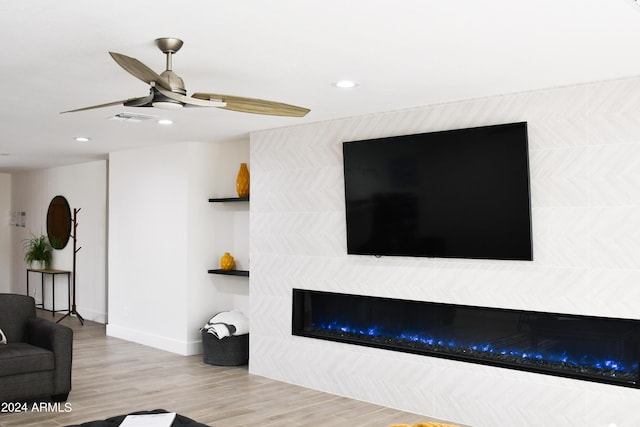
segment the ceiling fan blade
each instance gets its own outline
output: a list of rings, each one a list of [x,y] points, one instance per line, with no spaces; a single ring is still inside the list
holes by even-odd
[[[113,52],[108,52],[111,56],[121,67],[134,76],[148,84],[155,82],[156,86],[159,86],[167,90],[171,90],[171,86],[167,80],[155,72],[137,59],[121,54]]]
[[[153,91],[150,91],[150,94],[145,97],[136,98],[132,98],[124,102],[123,105],[127,107],[151,107],[154,99],[154,95]]]
[[[166,90],[160,87],[154,87],[157,91],[168,98],[188,105],[206,107],[214,107],[223,108],[227,105],[225,102],[218,100],[208,100],[191,98],[181,94]]]
[[[124,100],[116,101],[108,103],[102,104],[61,112],[60,114],[76,112],[94,109],[112,106],[118,105],[133,106],[143,106],[148,103],[150,103],[153,98],[153,95],[148,95],[148,96],[137,98],[131,98]]]
[[[226,102],[226,106],[221,108],[235,111],[259,114],[280,116],[303,117],[311,110],[306,108],[283,103],[259,99],[234,96],[220,94],[200,93],[194,93],[191,98],[214,101],[215,100]]]

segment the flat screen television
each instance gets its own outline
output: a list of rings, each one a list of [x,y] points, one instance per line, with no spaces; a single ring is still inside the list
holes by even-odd
[[[532,242],[527,122],[513,123],[348,142],[343,143],[347,249],[347,254],[514,260],[533,260]]]

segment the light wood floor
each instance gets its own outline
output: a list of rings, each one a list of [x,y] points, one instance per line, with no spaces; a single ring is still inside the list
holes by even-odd
[[[142,410],[163,409],[181,414],[212,427],[277,426],[370,427],[385,427],[395,423],[413,424],[432,420],[427,417],[399,411],[280,382],[249,374],[246,367],[220,367],[204,364],[200,355],[186,357],[106,336],[104,325],[87,321],[82,327],[76,317],[68,317],[62,323],[74,329],[74,345],[72,391],[67,402],[70,411],[52,412],[0,413],[0,427],[29,426],[47,427],[75,424]],[[50,313],[39,313],[41,317],[52,319]]]

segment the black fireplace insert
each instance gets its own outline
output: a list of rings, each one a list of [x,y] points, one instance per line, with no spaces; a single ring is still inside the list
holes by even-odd
[[[292,331],[294,335],[438,357],[629,387],[640,388],[639,366],[640,358],[640,320],[561,314],[427,302],[294,289],[293,294]]]

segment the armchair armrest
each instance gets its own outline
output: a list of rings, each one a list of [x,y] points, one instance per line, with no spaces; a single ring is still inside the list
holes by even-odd
[[[71,372],[73,340],[73,330],[66,326],[36,317],[28,319],[27,324],[27,330],[28,342],[33,345],[50,350],[54,355],[54,364],[55,368],[54,377],[54,395],[68,393],[71,388]]]

